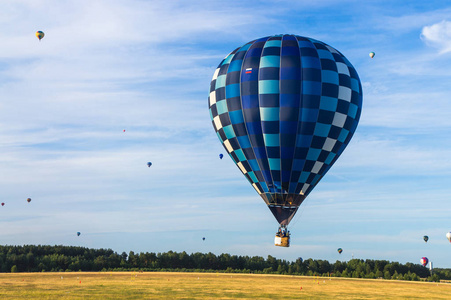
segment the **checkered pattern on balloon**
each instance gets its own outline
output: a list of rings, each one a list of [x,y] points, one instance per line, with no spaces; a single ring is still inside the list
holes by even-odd
[[[362,106],[362,90],[360,80],[353,66],[339,51],[324,43],[310,38],[293,35],[277,35],[254,40],[236,49],[224,58],[215,71],[210,87],[209,102],[210,115],[215,130],[226,151],[247,179],[262,198],[281,225],[288,225],[300,205],[341,154],[352,137],[358,123]]]

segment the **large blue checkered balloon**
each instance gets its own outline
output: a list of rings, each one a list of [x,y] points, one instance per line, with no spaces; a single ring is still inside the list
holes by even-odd
[[[252,41],[236,49],[224,58],[216,70],[211,83],[209,99],[210,114],[214,128],[222,144],[238,167],[262,198],[281,225],[288,225],[301,204],[345,149],[357,127],[362,107],[362,88],[357,72],[351,64],[339,51],[324,43],[311,38],[287,34],[266,37]]]

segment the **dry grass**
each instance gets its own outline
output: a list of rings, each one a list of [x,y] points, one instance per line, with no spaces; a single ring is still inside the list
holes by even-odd
[[[103,272],[99,273],[77,272],[67,273],[0,273],[0,299],[201,299],[355,299],[451,299],[451,284],[443,283],[436,283],[355,279],[327,278],[314,279],[313,277],[272,275],[233,274],[215,273],[169,273]]]

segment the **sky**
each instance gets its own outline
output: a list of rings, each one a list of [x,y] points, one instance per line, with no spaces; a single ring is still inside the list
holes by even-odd
[[[426,255],[435,267],[451,268],[451,245],[444,235],[451,230],[451,158],[451,5],[441,1],[354,1],[350,0],[288,1],[227,1],[61,0],[2,0],[0,6],[0,201],[6,203],[0,210],[0,245],[40,244],[108,248],[118,252],[207,252],[266,257],[270,255],[292,261],[299,257],[343,261],[355,258],[420,263],[420,258]],[[290,248],[275,247],[273,243],[278,224],[261,198],[226,154],[221,161],[217,155],[225,152],[211,124],[208,107],[210,81],[217,66],[228,53],[251,40],[280,33],[296,34],[323,41],[342,52],[358,71],[363,87],[363,107],[359,125],[353,138],[340,158],[310,194],[289,226],[292,235]],[[37,29],[46,32],[41,42],[34,36]],[[423,235],[429,235],[429,243],[423,242]],[[372,60],[368,54],[373,51],[377,54]]]

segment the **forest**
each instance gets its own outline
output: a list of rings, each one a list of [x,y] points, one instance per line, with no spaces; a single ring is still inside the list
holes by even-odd
[[[423,280],[430,281],[451,280],[451,269],[434,269],[432,275],[429,269],[419,264],[408,263],[404,264],[384,260],[354,259],[332,263],[326,260],[305,259],[299,258],[295,261],[282,260],[269,255],[265,258],[258,256],[241,256],[224,253],[219,255],[198,252],[189,254],[184,251],[179,253],[171,251],[161,253],[147,252],[135,253],[131,250],[128,254],[124,252],[120,254],[110,249],[92,249],[83,247],[54,245],[31,245],[17,246],[8,245],[0,247],[0,271],[4,273],[9,272],[54,272],[77,271],[154,271],[197,272],[217,272],[296,275],[341,277],[358,278],[380,278],[390,280],[407,280],[416,281]]]

